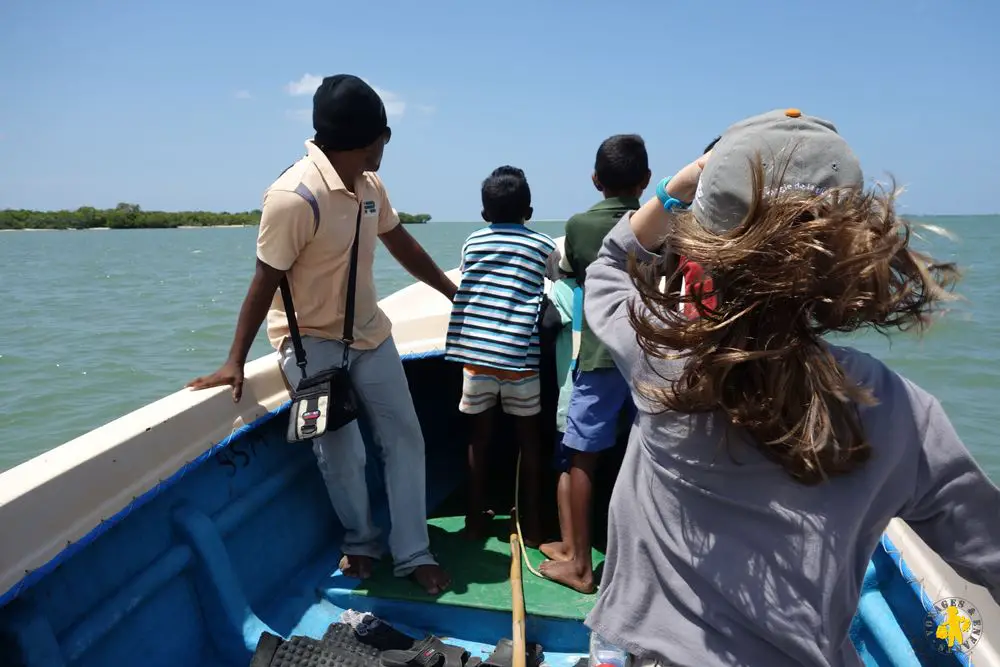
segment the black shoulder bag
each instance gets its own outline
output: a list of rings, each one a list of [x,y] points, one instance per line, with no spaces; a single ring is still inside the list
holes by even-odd
[[[342,342],[344,348],[341,366],[323,370],[311,376],[306,373],[306,356],[297,323],[290,287],[286,277],[282,276],[280,288],[296,359],[302,378],[291,394],[292,400],[286,440],[293,442],[308,440],[339,429],[356,420],[358,416],[358,401],[349,373],[349,350],[354,341],[353,332],[358,255],[363,203],[359,202],[354,241],[352,245],[347,290]],[[310,202],[316,214],[318,228],[318,206],[313,205],[314,199]]]

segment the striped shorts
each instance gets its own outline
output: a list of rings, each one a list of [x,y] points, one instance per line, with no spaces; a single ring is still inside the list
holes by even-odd
[[[466,364],[463,369],[463,389],[459,409],[466,414],[478,414],[493,408],[499,400],[504,413],[517,416],[532,416],[540,413],[541,409],[540,395],[541,391],[540,379],[537,371],[512,371]]]

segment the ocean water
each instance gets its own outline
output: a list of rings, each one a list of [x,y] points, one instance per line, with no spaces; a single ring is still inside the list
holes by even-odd
[[[13,466],[182,387],[188,380],[217,368],[228,350],[240,304],[253,271],[256,228],[31,232],[0,232],[0,471]],[[1000,216],[924,219],[955,233],[957,241],[928,236],[937,257],[957,260],[966,273],[957,290],[967,299],[920,339],[906,333],[887,340],[876,334],[853,335],[845,340],[875,355],[940,398],[962,439],[994,480],[1000,482],[1000,449],[994,437],[994,412],[1000,404],[1000,259]],[[408,227],[443,268],[456,267],[464,238],[482,223],[433,223]],[[374,271],[382,297],[412,282],[410,277],[380,246]],[[563,234],[561,222],[536,223],[537,229],[556,236]],[[262,331],[251,353],[251,359],[270,352]]]

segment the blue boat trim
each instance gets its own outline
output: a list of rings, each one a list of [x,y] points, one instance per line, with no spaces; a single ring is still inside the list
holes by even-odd
[[[904,579],[914,592],[916,596],[920,601],[926,612],[930,612],[934,610],[934,601],[930,599],[922,585],[903,560],[901,552],[894,544],[887,534],[883,534],[881,541],[882,546],[885,551],[895,563]]]
[[[47,562],[34,570],[28,571],[22,579],[0,596],[0,609],[7,605],[36,583],[121,521],[134,511],[148,503],[164,491],[173,487],[190,472],[198,468],[216,454],[258,427],[268,422],[289,409],[291,401],[286,401],[276,409],[241,427],[169,476],[144,493],[136,497],[124,508],[101,522],[78,540],[69,544]],[[444,350],[434,350],[400,355],[403,362],[444,356]]]
[[[939,624],[942,620],[942,614],[934,607],[935,601],[930,598],[923,585],[906,563],[901,552],[895,545],[886,533],[882,535],[881,544],[883,549],[896,565],[903,579],[909,586],[919,600],[926,613],[931,614]],[[955,650],[952,655],[962,667],[971,667],[972,663],[969,655]]]

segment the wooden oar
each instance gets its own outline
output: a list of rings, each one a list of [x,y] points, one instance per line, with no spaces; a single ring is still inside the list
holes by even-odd
[[[525,613],[524,598],[523,594],[520,541],[516,532],[510,535],[511,555],[511,563],[510,578],[512,594],[512,617],[513,667],[526,667]]]

